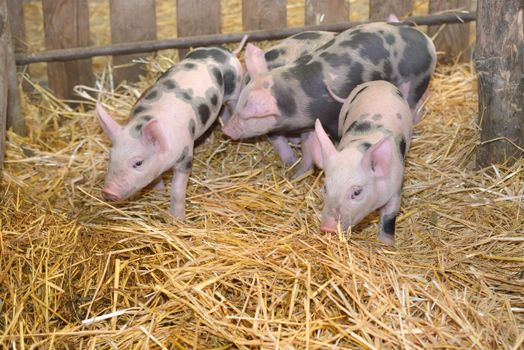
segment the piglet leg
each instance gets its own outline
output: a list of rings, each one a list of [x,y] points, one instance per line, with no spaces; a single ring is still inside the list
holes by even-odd
[[[270,141],[277,152],[279,156],[285,165],[288,166],[292,165],[296,160],[296,158],[292,149],[289,145],[287,139],[283,136],[274,134],[269,136]]]
[[[172,186],[171,191],[170,214],[174,217],[182,221],[186,220],[185,219],[185,205],[187,186],[191,169],[191,159],[187,159],[187,161],[182,164],[178,164],[174,167],[173,171]]]
[[[301,147],[302,151],[302,157],[297,169],[292,176],[293,179],[297,178],[301,176],[313,168],[314,159],[314,155],[316,138],[313,131],[309,131],[311,132],[306,132],[301,135],[302,143]]]
[[[387,245],[394,245],[395,241],[395,226],[396,218],[400,208],[401,196],[400,197],[400,191],[392,197],[380,210],[380,229],[378,239],[383,243]]]

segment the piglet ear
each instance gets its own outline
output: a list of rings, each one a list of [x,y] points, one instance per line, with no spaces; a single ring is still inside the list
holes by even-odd
[[[112,141],[113,141],[118,137],[121,132],[123,128],[114,120],[100,103],[97,103],[96,107],[97,115],[103,130]]]
[[[323,128],[319,119],[317,119],[315,123],[315,131],[316,139],[313,143],[313,156],[315,163],[319,168],[324,169],[326,165],[328,160],[332,158],[337,152],[335,146],[331,141]]]
[[[250,43],[246,44],[245,58],[246,66],[249,74],[252,79],[259,75],[268,72],[267,63],[265,59],[264,53],[261,49]]]
[[[369,172],[375,176],[381,177],[386,176],[389,174],[390,167],[393,149],[394,147],[391,138],[387,136],[369,148],[364,155],[361,161],[361,165],[365,171]]]
[[[164,135],[162,133],[156,119],[152,119],[144,124],[142,128],[142,141],[145,145],[153,147],[158,151],[161,152],[166,150],[167,146]]]

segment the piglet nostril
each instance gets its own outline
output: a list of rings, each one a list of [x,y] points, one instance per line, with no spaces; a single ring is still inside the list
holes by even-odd
[[[102,191],[102,195],[105,200],[116,201],[120,200],[119,199],[119,196],[113,192],[109,189],[104,188]]]
[[[324,226],[324,225],[320,227],[321,231],[328,233],[337,233],[337,231],[336,227],[326,226]]]
[[[337,231],[337,221],[331,216],[327,216],[329,217],[326,217],[322,220],[320,228],[322,232],[336,233]]]

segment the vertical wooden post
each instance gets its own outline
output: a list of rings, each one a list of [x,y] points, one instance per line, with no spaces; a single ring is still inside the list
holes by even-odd
[[[329,1],[321,0],[306,0],[305,6],[306,10],[305,24],[310,25],[347,22],[349,19],[349,0],[333,0]],[[322,21],[320,21],[320,17],[322,17]]]
[[[44,16],[44,27],[46,48],[51,49],[57,49],[87,46],[89,45],[89,26],[88,5],[87,0],[42,0],[42,4]],[[78,84],[83,84],[90,85],[92,81],[91,59],[84,59],[82,60],[48,63],[48,76],[49,86],[56,96],[63,99],[71,99],[75,97],[73,87]]]
[[[469,38],[470,30],[470,26],[468,22],[463,24],[446,24],[444,28],[440,31],[438,35],[434,40],[437,51],[441,51],[445,52],[445,56],[440,58],[446,62],[453,62],[457,60],[459,62],[466,62],[470,60]],[[429,0],[429,14],[440,12],[447,10],[471,10],[471,0],[450,0],[446,1],[436,0]],[[428,26],[428,35],[431,37],[440,30],[440,26]]]
[[[478,75],[479,93],[479,122],[481,130],[480,139],[481,143],[477,155],[477,165],[482,166],[509,161],[514,157],[523,157],[524,139],[524,35],[523,31],[524,17],[524,3],[520,0],[478,0],[477,7],[477,46],[475,52],[475,61]]]
[[[242,5],[242,21],[244,30],[273,29],[283,28],[287,26],[287,21],[286,0],[243,0]]]
[[[398,17],[404,17],[410,13],[413,9],[412,4],[412,0],[370,0],[369,18],[372,20],[386,20],[389,15],[392,14],[396,15]]]
[[[5,112],[0,109],[0,134],[1,142],[5,142],[5,132],[6,128],[12,128],[14,132],[22,135],[26,135],[26,129],[22,112],[20,96],[12,38],[10,31],[8,8],[5,0],[0,0],[0,12],[1,16],[0,20],[1,24],[0,34],[2,43],[0,48],[1,50],[0,54],[3,58],[0,58],[0,73],[3,96],[0,98],[6,98],[5,103]]]
[[[221,32],[221,17],[220,0],[177,0],[177,32],[179,37],[219,33]],[[179,49],[179,58],[183,59],[189,50],[186,49]]]
[[[25,34],[24,18],[23,5],[23,1],[17,0],[7,0],[10,28],[15,51],[18,52],[26,51]]]
[[[5,4],[5,0],[0,0],[0,80],[3,84],[0,84],[0,184],[2,179],[2,169],[5,151],[7,122],[7,104],[8,88],[6,83],[7,79],[7,71],[8,67],[7,62],[7,46],[10,44],[8,38],[8,28],[6,7]]]
[[[157,39],[156,12],[156,0],[110,0],[111,34],[112,42],[117,43],[151,40]],[[136,54],[113,56],[113,63],[115,67],[114,74],[114,80],[118,83],[124,80],[131,82],[137,81],[140,74],[145,74],[144,66],[131,63],[133,59],[148,57],[147,53],[143,54]],[[117,67],[121,65],[126,65],[122,67]]]

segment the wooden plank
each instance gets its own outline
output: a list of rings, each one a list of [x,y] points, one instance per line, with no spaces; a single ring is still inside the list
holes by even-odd
[[[9,19],[11,34],[12,39],[14,44],[15,52],[21,52],[26,51],[25,34],[24,18],[23,5],[23,1],[17,0],[7,0]]]
[[[112,43],[134,42],[150,40],[155,40],[157,36],[156,15],[156,0],[110,0],[111,33]],[[130,54],[132,55],[113,56],[114,74],[114,80],[118,83],[124,80],[131,82],[138,81],[139,74],[145,74],[146,72],[144,65],[131,63],[133,59],[143,58],[149,56],[146,54]]]
[[[21,105],[20,93],[19,88],[12,37],[10,33],[9,16],[6,1],[0,0],[0,7],[1,21],[0,35],[3,39],[1,54],[2,56],[1,62],[3,71],[0,73],[2,81],[2,89],[7,95],[1,98],[7,98],[6,103],[6,110],[1,117],[0,129],[4,134],[6,128],[12,128],[13,131],[21,135],[26,135],[26,130]],[[5,138],[5,136],[0,133],[0,137]]]
[[[477,7],[478,14],[475,56],[476,69],[478,74],[479,100],[479,122],[481,131],[480,136],[481,143],[477,155],[477,165],[482,166],[488,166],[495,163],[513,163],[514,158],[524,158],[524,87],[522,83],[524,79],[524,56],[522,52],[524,37],[522,26],[524,8],[522,0],[478,0]]]
[[[287,21],[286,0],[243,0],[242,5],[242,21],[244,30],[271,29],[287,28]]]
[[[322,0],[306,0],[305,6],[306,12],[305,21],[306,25],[312,25],[324,23],[334,23],[349,22],[349,9],[350,5],[348,0],[332,0],[328,1]]]
[[[238,43],[243,38],[244,32],[236,33],[217,34],[147,41],[136,43],[124,43],[80,48],[52,50],[29,53],[20,53],[15,55],[17,64],[21,65],[40,62],[51,62],[111,55],[135,53],[150,52],[160,50],[184,48],[195,46],[201,46],[218,45],[226,43]],[[295,27],[272,30],[260,30],[248,32],[250,41],[277,40],[308,30],[316,30],[340,32],[361,24],[367,21],[352,22]],[[404,25],[431,25],[447,23],[468,22],[475,21],[476,15],[475,11],[469,13],[417,16],[405,17]]]
[[[44,24],[45,44],[47,49],[55,49],[77,47],[89,46],[89,26],[88,5],[87,0],[42,0],[42,4],[44,16]],[[65,99],[71,99],[76,98],[72,88],[78,84],[91,85],[92,80],[91,59],[53,63],[48,64],[48,76],[49,86],[58,98]]]
[[[469,62],[471,51],[469,43],[470,26],[467,24],[447,24],[440,30],[441,26],[429,26],[428,31],[429,36],[432,37],[435,33],[440,32],[434,39],[434,41],[437,51],[446,53],[444,56],[439,56],[439,59],[447,63],[456,61],[461,62]],[[430,0],[429,5],[429,14],[438,13],[448,10],[470,10],[471,6],[471,0],[450,0],[446,1],[436,0]]]
[[[7,0],[0,0],[0,78],[2,82],[7,82],[7,46],[9,45],[8,41],[7,20],[7,14],[5,2]],[[0,86],[0,182],[2,179],[2,169],[5,152],[7,120],[7,101],[8,91],[7,84],[3,83]]]
[[[177,29],[178,37],[182,37],[208,34],[221,33],[221,15],[220,0],[177,0]],[[188,51],[187,49],[182,49],[178,51],[180,59],[184,58]]]
[[[389,15],[393,14],[400,18],[405,17],[409,15],[413,8],[412,4],[412,0],[370,0],[369,15],[370,20],[386,20]]]

